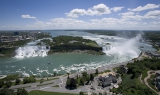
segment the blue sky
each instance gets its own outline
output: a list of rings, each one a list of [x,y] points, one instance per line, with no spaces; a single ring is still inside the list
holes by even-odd
[[[0,0],[0,30],[25,30],[30,29],[28,30],[43,29],[110,29],[133,30],[160,30],[160,0]]]

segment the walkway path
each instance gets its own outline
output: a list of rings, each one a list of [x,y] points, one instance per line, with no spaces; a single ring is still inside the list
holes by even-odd
[[[142,78],[142,73],[139,78],[141,83],[143,83]]]
[[[150,77],[152,75],[156,73],[151,73],[153,74],[149,73],[154,71],[149,71],[147,72],[148,76],[146,78],[145,76],[144,82],[150,89],[159,95],[160,95],[160,92],[158,92],[151,87],[149,85],[147,81]]]

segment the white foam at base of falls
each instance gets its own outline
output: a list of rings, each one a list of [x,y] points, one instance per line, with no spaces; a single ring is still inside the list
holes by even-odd
[[[136,37],[129,39],[122,38],[114,36],[111,36],[99,35],[95,37],[87,36],[82,36],[86,39],[88,39],[96,41],[99,46],[101,46],[103,50],[102,50],[105,54],[109,55],[124,56],[128,56],[132,58],[138,57],[141,51],[139,49],[139,40],[141,39],[141,35],[139,33]],[[112,44],[107,44],[110,43]]]
[[[20,47],[15,51],[16,53],[15,58],[19,58],[32,57],[41,56],[42,57],[47,56],[48,53],[50,49],[50,47],[46,48],[48,47],[45,45],[41,45],[43,46],[36,45],[37,43],[37,41],[33,42],[31,42],[24,46],[25,47]]]

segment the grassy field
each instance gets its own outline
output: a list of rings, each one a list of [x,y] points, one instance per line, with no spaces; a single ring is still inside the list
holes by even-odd
[[[143,79],[149,75],[147,73],[148,69],[147,69],[145,70],[144,70],[142,74],[142,78],[141,78],[143,82],[145,80]]]
[[[85,44],[93,47],[99,47],[98,44],[97,44],[93,42],[89,42],[91,43],[87,43]]]
[[[75,94],[63,93],[52,92],[40,91],[37,90],[29,92],[29,95],[78,95],[80,94]]]

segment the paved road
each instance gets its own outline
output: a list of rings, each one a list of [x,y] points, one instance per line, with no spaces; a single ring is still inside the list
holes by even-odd
[[[151,87],[149,85],[147,81],[150,77],[152,75],[156,73],[153,73],[151,74],[149,73],[154,71],[149,71],[147,72],[148,76],[144,79],[144,83],[153,91],[159,95],[160,95],[160,92],[158,92]]]
[[[20,85],[11,86],[10,88],[15,90],[19,88],[24,88],[29,92],[33,90],[40,90],[54,92],[60,92],[64,93],[62,92],[69,93],[77,93],[77,95],[80,91],[85,92],[102,92],[97,90],[92,90],[89,88],[87,87],[90,87],[86,85],[78,88],[74,90],[69,90],[65,88],[67,79],[68,76],[65,76],[61,75],[63,76],[57,76],[60,78],[58,79],[47,81],[46,81],[40,84],[39,82],[37,83],[24,84]],[[113,64],[101,67],[98,68],[99,72],[103,71],[102,72],[109,69],[111,70],[115,67],[119,67],[118,66],[127,64],[129,62],[122,62],[124,63],[114,64]],[[69,74],[70,78],[77,76],[75,75],[81,75],[82,72],[77,72],[75,73],[70,75]],[[95,73],[95,69],[91,69],[93,70],[88,70],[87,72],[88,74],[93,73]],[[56,85],[59,85],[59,87],[52,87]],[[37,78],[40,79],[42,78]],[[37,86],[40,85],[42,86]],[[53,78],[55,78],[54,76]],[[49,77],[48,79],[50,79]],[[21,80],[23,80],[22,78]]]

